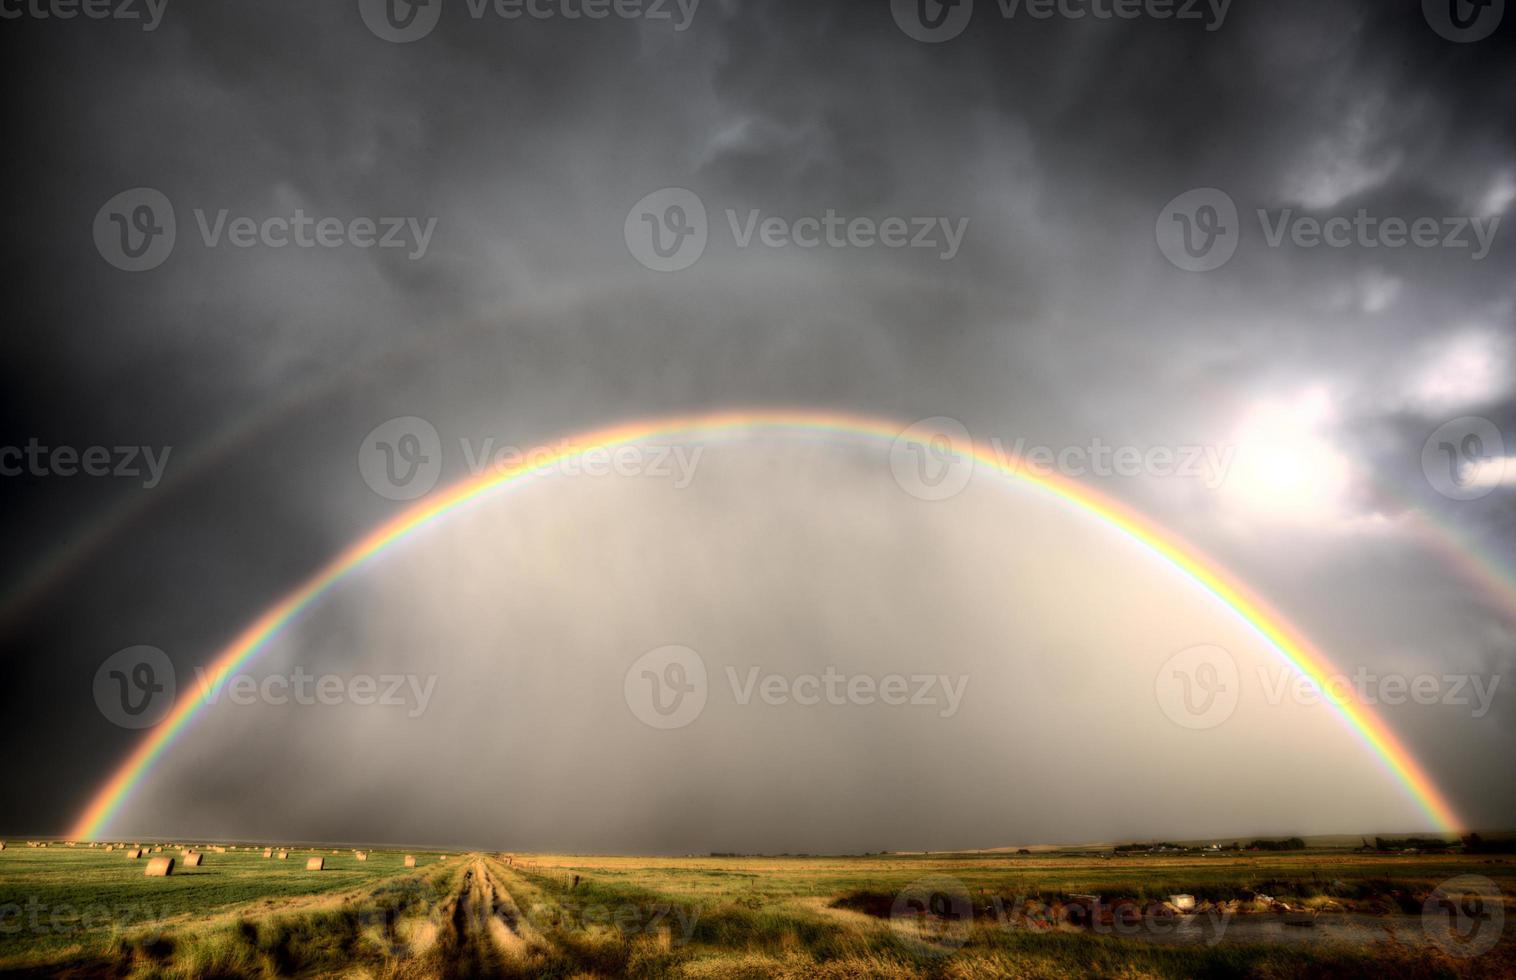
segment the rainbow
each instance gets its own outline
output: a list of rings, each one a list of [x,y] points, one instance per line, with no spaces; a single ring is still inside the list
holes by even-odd
[[[908,427],[889,420],[828,411],[759,409],[730,411],[635,421],[575,436],[525,455],[518,466],[485,472],[431,494],[353,543],[250,623],[215,657],[203,680],[201,696],[182,698],[163,721],[150,731],[92,798],[68,836],[83,839],[97,839],[147,774],[207,705],[206,695],[253,658],[290,623],[344,579],[379,554],[445,516],[496,491],[542,476],[554,465],[596,451],[661,439],[696,440],[723,436],[809,433],[895,442]],[[1187,542],[1122,504],[1062,476],[1035,473],[1016,458],[976,442],[953,450],[973,463],[1044,492],[1125,534],[1210,593],[1257,633],[1273,651],[1315,684],[1349,728],[1363,741],[1440,831],[1456,832],[1463,826],[1447,799],[1382,719],[1355,699],[1335,695],[1328,679],[1339,673],[1313,645],[1279,613],[1228,576]]]

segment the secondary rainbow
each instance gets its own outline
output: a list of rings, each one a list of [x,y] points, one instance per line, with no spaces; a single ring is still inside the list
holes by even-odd
[[[247,626],[214,658],[199,694],[182,698],[163,721],[151,730],[94,796],[69,834],[86,840],[98,837],[157,761],[208,704],[204,696],[249,661],[288,624],[351,573],[388,548],[444,516],[495,491],[542,476],[554,464],[593,451],[660,439],[690,440],[747,434],[812,432],[895,442],[908,427],[891,420],[824,411],[755,409],[640,420],[574,436],[530,454],[516,467],[486,472],[439,491],[398,514],[346,548]],[[974,464],[1036,488],[1084,512],[1146,547],[1214,596],[1254,630],[1275,653],[1316,684],[1339,716],[1365,743],[1440,831],[1457,832],[1463,825],[1448,800],[1380,717],[1356,700],[1331,697],[1328,679],[1339,673],[1299,630],[1178,536],[1122,504],[1064,477],[1033,472],[1016,459],[978,443],[953,449],[972,458]]]

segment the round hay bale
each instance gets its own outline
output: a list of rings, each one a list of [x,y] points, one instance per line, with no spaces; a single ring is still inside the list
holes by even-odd
[[[185,855],[183,861],[184,867],[198,867],[202,865],[203,859],[203,855],[198,852],[192,852]]]
[[[355,856],[356,860],[361,861],[367,861],[369,855],[365,852],[359,851],[355,852]]]
[[[263,856],[266,860],[272,856],[273,852],[271,848],[264,848]]]
[[[409,868],[413,868],[417,866],[417,860],[415,856],[411,855],[406,855],[404,858],[404,867]]]
[[[324,870],[324,865],[325,861],[324,857],[316,856],[308,859],[306,866],[306,871],[319,871]]]
[[[129,860],[135,860],[140,859],[143,855],[142,849],[139,848],[126,851],[126,855]]]
[[[145,873],[146,877],[169,877],[173,872],[175,862],[173,857],[157,857],[149,860]]]
[[[280,860],[287,860],[288,856],[288,851],[279,851],[276,857]]]

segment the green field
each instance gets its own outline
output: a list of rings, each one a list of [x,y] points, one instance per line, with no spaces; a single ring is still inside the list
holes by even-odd
[[[120,851],[14,844],[0,854],[0,972],[151,977],[345,975],[355,976],[748,977],[1194,977],[1205,976],[1516,977],[1516,916],[1504,897],[1474,909],[1473,932],[1453,933],[1422,909],[1440,884],[1474,874],[1507,896],[1516,888],[1516,864],[1498,857],[1364,854],[1326,850],[1275,854],[1111,855],[1094,852],[807,858],[658,858],[416,853],[420,867],[405,869],[400,851],[374,851],[362,862],[348,849],[292,850],[287,862],[262,858],[262,849],[206,853],[204,866],[153,879]],[[1195,896],[1197,913],[1174,916],[1157,905],[1176,893]],[[326,858],[326,871],[306,871],[304,860],[316,852]]]

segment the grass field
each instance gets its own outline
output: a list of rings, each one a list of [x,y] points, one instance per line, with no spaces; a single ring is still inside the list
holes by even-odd
[[[23,842],[0,853],[0,972],[55,975],[161,977],[331,975],[369,976],[672,977],[1200,977],[1205,976],[1516,977],[1515,920],[1503,897],[1473,910],[1464,933],[1447,931],[1452,919],[1422,914],[1428,898],[1445,882],[1475,874],[1508,896],[1516,889],[1516,863],[1492,857],[1358,854],[1344,851],[1209,855],[993,854],[824,858],[636,858],[417,852],[419,867],[405,869],[400,851],[373,851],[361,862],[350,849],[292,850],[287,861],[262,858],[262,848],[206,853],[204,866],[147,879],[143,861],[84,847],[27,848]],[[1196,897],[1195,913],[1176,915],[1159,904],[1178,893]],[[306,871],[305,860],[315,852],[326,858],[326,871]]]

